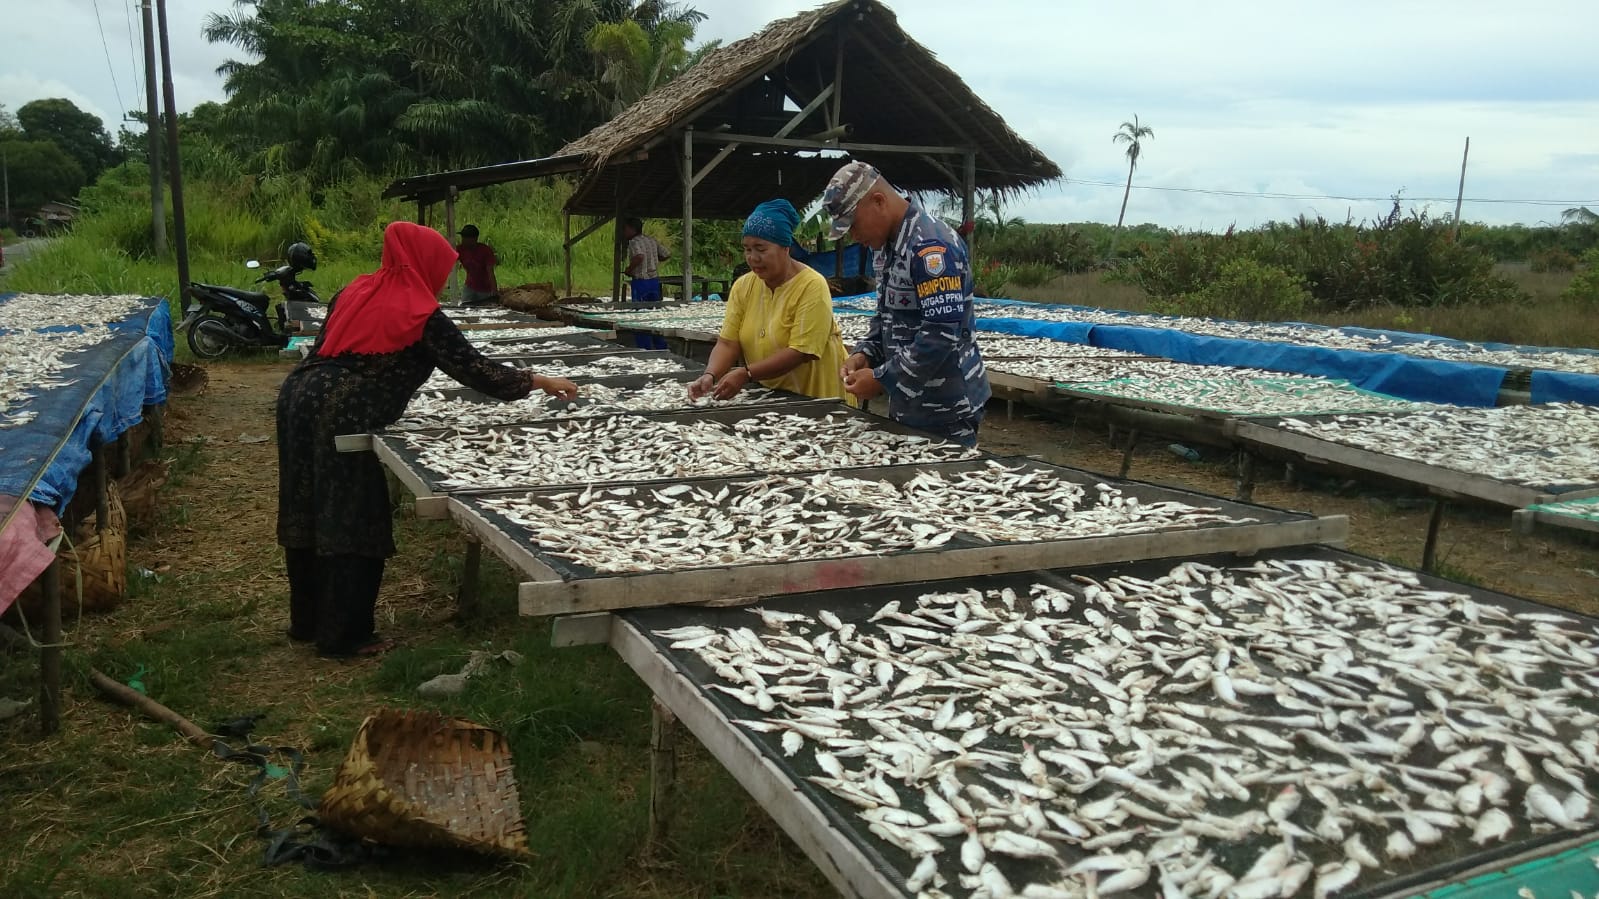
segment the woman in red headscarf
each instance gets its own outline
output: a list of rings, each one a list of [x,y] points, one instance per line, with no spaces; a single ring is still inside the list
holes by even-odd
[[[373,654],[393,645],[375,634],[374,610],[386,558],[394,553],[389,493],[383,469],[371,453],[338,453],[333,439],[340,434],[366,433],[394,422],[436,367],[464,385],[501,400],[521,399],[535,389],[568,400],[577,394],[571,380],[546,377],[491,361],[472,346],[440,308],[437,298],[457,260],[457,252],[439,232],[407,222],[395,222],[385,230],[380,270],[357,278],[336,296],[313,351],[286,379],[277,398],[277,419],[280,477],[278,540],[283,547],[290,586],[290,638],[315,642],[321,655],[338,657]]]

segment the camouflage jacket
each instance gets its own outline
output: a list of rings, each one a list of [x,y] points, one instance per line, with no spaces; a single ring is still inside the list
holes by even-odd
[[[879,286],[877,310],[867,336],[853,351],[866,355],[889,400],[889,415],[893,420],[972,445],[991,389],[976,342],[972,299],[973,281],[966,248],[953,229],[912,204],[895,238],[876,255],[875,268]]]

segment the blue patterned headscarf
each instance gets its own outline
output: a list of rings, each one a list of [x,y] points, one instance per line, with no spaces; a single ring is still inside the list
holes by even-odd
[[[743,236],[755,237],[786,248],[794,244],[794,229],[799,225],[799,216],[794,206],[786,199],[776,199],[759,204],[745,222]]]

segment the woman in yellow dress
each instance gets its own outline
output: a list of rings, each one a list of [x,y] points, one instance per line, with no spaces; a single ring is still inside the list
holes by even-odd
[[[839,373],[846,356],[839,328],[833,314],[830,290],[822,275],[789,255],[800,216],[789,201],[779,199],[759,204],[744,225],[742,241],[745,260],[751,270],[732,284],[722,327],[703,375],[688,385],[689,396],[696,399],[709,394],[719,399],[730,399],[754,380],[767,387],[819,398],[839,398],[853,405],[857,402],[844,389]]]

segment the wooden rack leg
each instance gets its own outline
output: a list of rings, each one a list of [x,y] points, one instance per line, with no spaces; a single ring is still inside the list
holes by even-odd
[[[1133,455],[1139,436],[1139,431],[1135,428],[1128,428],[1123,450],[1123,454],[1118,475],[1119,478],[1126,478],[1130,470]]]
[[[1422,559],[1422,570],[1428,573],[1436,574],[1436,555],[1438,538],[1446,506],[1445,500],[1440,499],[1434,499],[1426,536]]]
[[[93,449],[91,463],[95,481],[97,508],[96,530],[102,532],[109,528],[109,496],[107,455],[106,447],[102,445]]]
[[[1286,462],[1284,468],[1284,481],[1287,486],[1292,487],[1298,486],[1298,480],[1299,474],[1297,466],[1292,462]]]
[[[468,539],[463,561],[463,570],[457,596],[457,618],[465,618],[476,612],[478,604],[477,594],[481,561],[482,543],[473,539]]]
[[[132,470],[132,446],[127,431],[118,436],[116,443],[116,464],[112,474],[119,478],[124,477]]]
[[[677,718],[658,697],[652,697],[652,722],[650,770],[650,796],[648,830],[648,842],[651,847],[660,847],[667,838],[672,814],[672,796],[675,786]]]
[[[148,407],[147,413],[151,426],[149,439],[151,451],[158,452],[164,447],[164,418],[165,406],[162,404]]]
[[[1240,450],[1238,458],[1238,474],[1235,486],[1235,501],[1248,502],[1252,501],[1253,490],[1256,483],[1255,458],[1253,454],[1245,450]]]
[[[40,722],[42,732],[47,735],[55,734],[60,728],[62,653],[62,626],[60,592],[59,562],[53,559],[40,576],[39,581],[43,596],[42,648],[40,655]]]

